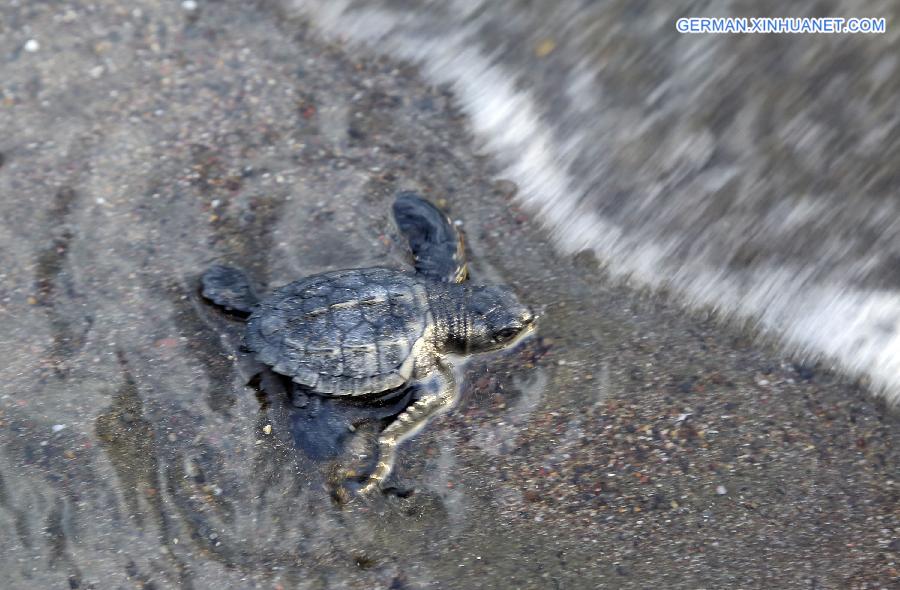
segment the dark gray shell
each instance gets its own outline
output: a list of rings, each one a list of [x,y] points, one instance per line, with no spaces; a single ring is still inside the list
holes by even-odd
[[[296,281],[279,288],[261,302],[249,318],[246,333],[246,344],[261,361],[300,384],[323,394],[338,395],[362,395],[381,392],[399,387],[412,377],[416,353],[423,345],[426,332],[433,324],[424,279],[404,272],[382,268],[368,268],[328,272]]]

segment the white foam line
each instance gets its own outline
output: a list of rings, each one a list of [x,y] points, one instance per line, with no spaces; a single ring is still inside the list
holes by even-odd
[[[813,284],[801,269],[771,268],[743,277],[697,262],[675,267],[664,259],[676,244],[647,240],[642,236],[631,236],[578,203],[576,197],[588,189],[567,173],[579,152],[577,139],[561,146],[541,120],[537,104],[528,92],[516,87],[514,78],[480,50],[473,36],[462,29],[425,37],[413,15],[359,7],[348,9],[348,0],[294,0],[294,4],[328,35],[419,64],[432,83],[452,85],[479,138],[505,167],[504,173],[521,187],[516,197],[544,223],[563,253],[591,249],[609,264],[610,272],[656,287],[669,285],[684,296],[690,305],[709,305],[723,312],[756,319],[762,328],[775,334],[804,356],[833,358],[847,373],[870,376],[873,386],[893,404],[900,403],[900,295],[890,291],[868,291],[837,284]]]

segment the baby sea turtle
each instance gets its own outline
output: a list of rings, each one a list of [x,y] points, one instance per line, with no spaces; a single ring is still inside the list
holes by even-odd
[[[464,283],[467,275],[462,239],[450,221],[436,206],[412,193],[400,193],[392,210],[399,230],[409,242],[415,261],[416,273],[378,267],[326,272],[289,283],[260,299],[244,272],[228,266],[213,266],[202,276],[202,294],[208,300],[237,314],[248,316],[244,339],[245,347],[272,370],[289,378],[305,393],[333,398],[351,398],[378,401],[393,398],[415,384],[423,393],[403,410],[381,433],[378,440],[379,461],[361,491],[365,493],[377,488],[391,470],[395,448],[406,437],[418,430],[429,418],[453,405],[458,389],[445,355],[486,351],[502,347],[532,328],[535,316],[508,287],[474,286]]]

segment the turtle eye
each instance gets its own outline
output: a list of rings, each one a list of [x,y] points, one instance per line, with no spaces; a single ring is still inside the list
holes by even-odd
[[[495,339],[500,342],[506,341],[514,337],[518,332],[518,330],[511,328],[504,328],[496,333]]]

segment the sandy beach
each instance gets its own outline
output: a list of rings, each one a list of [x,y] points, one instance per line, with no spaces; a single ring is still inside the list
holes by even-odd
[[[517,187],[478,141],[450,88],[430,85],[414,65],[346,48],[274,4],[97,0],[58,4],[12,1],[0,8],[0,359],[0,568],[5,588],[273,589],[636,588],[891,588],[900,580],[900,494],[898,472],[900,417],[859,380],[791,355],[750,328],[703,308],[686,309],[675,296],[610,277],[607,262],[588,252],[561,255],[540,221],[515,199]],[[465,367],[460,404],[403,445],[390,485],[405,492],[338,506],[327,490],[335,461],[313,461],[294,447],[287,400],[249,387],[239,348],[241,324],[218,313],[198,297],[198,276],[214,261],[240,265],[267,287],[333,268],[409,264],[389,217],[392,200],[400,190],[415,190],[443,207],[465,232],[472,281],[509,284],[541,314],[538,335],[513,350],[474,358]]]

